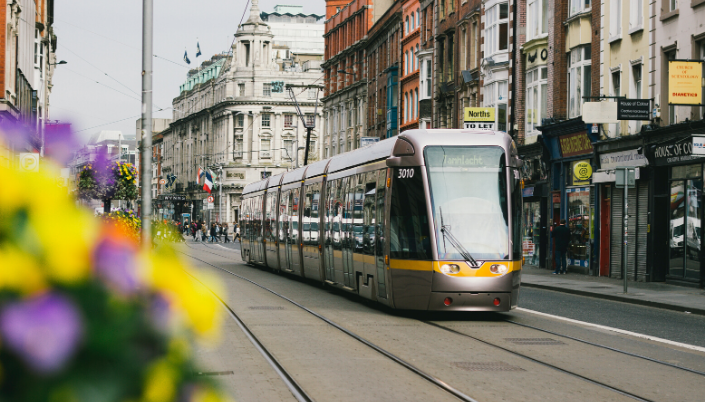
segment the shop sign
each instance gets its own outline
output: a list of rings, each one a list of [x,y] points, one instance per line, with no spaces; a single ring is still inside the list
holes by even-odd
[[[654,153],[654,165],[664,165],[688,162],[705,158],[705,155],[693,155],[693,139],[681,139],[680,142],[676,142],[668,144],[661,144],[656,147]]]
[[[669,61],[669,85],[668,104],[697,105],[701,104],[702,96],[702,61]]]
[[[602,154],[600,156],[600,167],[604,170],[611,170],[620,167],[635,167],[646,166],[648,165],[648,161],[644,155],[638,153],[637,150],[627,150],[618,152]]]
[[[226,177],[229,178],[233,178],[243,180],[245,179],[245,173],[244,171],[240,171],[234,170],[236,171],[227,171],[226,173]]]
[[[160,200],[167,201],[185,201],[187,196],[183,195],[159,195],[158,199]]]
[[[599,170],[595,172],[594,171],[592,179],[593,184],[604,183],[609,183],[616,182],[616,170]],[[640,180],[640,168],[635,168],[634,176],[635,180]]]
[[[495,124],[495,108],[467,107],[464,110],[464,129],[487,130],[494,130]]]
[[[572,168],[573,174],[572,185],[586,185],[590,183],[590,179],[592,175],[592,168],[589,161],[590,160],[574,161]]]
[[[593,152],[592,144],[586,132],[577,133],[558,137],[562,156],[567,157],[589,154]]]
[[[705,155],[705,137],[693,137],[693,148],[692,153],[695,155]]]
[[[535,245],[532,241],[526,240],[522,242],[523,255],[526,256],[534,256],[535,250]]]
[[[646,120],[650,120],[651,116],[650,101],[649,99],[632,99],[618,98],[617,103],[617,116],[618,120],[637,120],[641,121]]]

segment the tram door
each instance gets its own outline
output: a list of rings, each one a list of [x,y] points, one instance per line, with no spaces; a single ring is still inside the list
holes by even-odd
[[[291,190],[289,209],[289,233],[287,245],[288,259],[289,269],[302,276],[300,257],[300,226],[299,207],[301,203],[300,196],[300,188],[296,188]]]
[[[346,281],[347,263],[345,257],[346,230],[347,212],[347,192],[349,177],[347,177],[337,180],[336,201],[335,209],[336,213],[333,224],[333,240],[334,250],[333,254],[335,282],[347,286]]]
[[[254,236],[254,241],[253,245],[255,250],[256,262],[264,262],[263,251],[263,244],[262,242],[264,233],[263,232],[264,227],[263,226],[263,202],[264,194],[255,198],[256,206],[256,230]]]
[[[324,241],[323,245],[324,249],[324,257],[325,279],[335,283],[334,264],[333,256],[334,254],[334,245],[335,235],[334,231],[338,228],[335,226],[337,210],[336,195],[339,180],[327,181],[325,188],[325,200],[324,223],[323,236],[324,234]]]
[[[353,252],[355,240],[353,233],[354,218],[355,212],[355,197],[357,185],[357,176],[353,175],[348,178],[348,183],[345,201],[344,228],[345,240],[343,243],[343,259],[344,285],[349,288],[355,289],[354,267],[353,260]]]
[[[387,298],[386,284],[385,253],[385,239],[384,232],[386,215],[385,214],[386,175],[386,169],[379,171],[375,196],[376,200],[375,217],[373,224],[375,228],[373,238],[377,275],[376,273],[378,297],[383,298]]]
[[[278,236],[278,249],[279,253],[280,269],[289,269],[289,258],[288,249],[289,237],[288,233],[289,229],[289,220],[288,216],[289,212],[289,205],[290,191],[282,191],[280,196],[279,209]]]

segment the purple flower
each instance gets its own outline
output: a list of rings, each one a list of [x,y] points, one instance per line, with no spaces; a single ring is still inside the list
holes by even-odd
[[[137,291],[138,283],[137,271],[134,247],[131,244],[106,237],[96,247],[94,253],[94,265],[97,276],[101,278],[109,288],[123,295],[130,295]]]
[[[49,293],[28,300],[8,305],[0,314],[0,331],[9,349],[13,351],[32,369],[41,373],[50,373],[60,370],[78,347],[82,333],[82,322],[78,312],[74,306],[67,298],[55,293]]]
[[[149,316],[155,328],[159,331],[164,332],[168,331],[171,316],[170,303],[162,294],[155,294],[152,299],[148,311]]]

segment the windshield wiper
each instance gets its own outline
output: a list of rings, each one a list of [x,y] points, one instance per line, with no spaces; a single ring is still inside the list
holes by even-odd
[[[479,265],[475,259],[471,255],[454,236],[450,231],[450,226],[445,226],[443,218],[442,209],[443,208],[439,207],[439,212],[441,220],[441,231],[444,237],[444,248],[446,236],[453,246],[470,265],[475,268],[479,267]]]

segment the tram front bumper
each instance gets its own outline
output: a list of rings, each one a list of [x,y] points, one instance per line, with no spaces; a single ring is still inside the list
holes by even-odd
[[[432,292],[429,301],[428,311],[486,311],[499,312],[511,310],[516,303],[512,303],[512,298],[513,294],[509,292],[484,293],[478,292],[456,293],[458,292]]]

